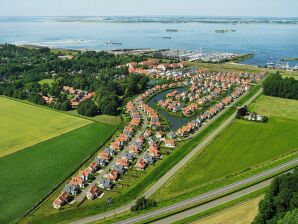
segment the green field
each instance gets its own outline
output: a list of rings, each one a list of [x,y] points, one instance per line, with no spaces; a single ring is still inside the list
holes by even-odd
[[[73,172],[80,167],[83,161],[89,158],[110,137],[114,130],[113,126],[108,125],[95,122],[85,126],[61,135],[4,157],[0,157],[0,173],[2,185],[0,185],[0,223],[9,223],[17,220],[21,217],[37,203],[57,186],[61,183]]]
[[[159,200],[166,200],[194,192],[200,189],[208,187],[210,184],[222,181],[227,178],[238,174],[256,166],[264,164],[283,155],[298,149],[298,141],[297,137],[298,127],[298,118],[297,114],[293,115],[291,114],[297,111],[297,101],[262,96],[254,103],[250,109],[260,113],[265,113],[270,116],[267,124],[240,120],[236,120],[210,143],[204,150],[193,159],[168,183],[154,197]],[[274,104],[278,101],[279,105]],[[290,114],[293,116],[286,116]]]
[[[104,115],[98,115],[96,116],[87,118],[92,120],[95,121],[96,121],[107,124],[114,126],[116,126],[120,125],[121,121],[121,120],[120,116]],[[85,118],[84,117],[84,116],[78,114],[77,110],[70,110],[72,111],[68,111],[67,113],[77,116]]]
[[[42,85],[44,84],[53,85],[51,84],[55,81],[52,79],[42,79],[44,80],[40,80],[38,83]]]
[[[284,99],[275,97],[265,96],[260,96],[250,107],[250,111],[255,111],[261,114],[268,116],[274,116],[283,118],[297,120],[298,122],[298,101],[296,100]]]
[[[4,156],[35,144],[44,141],[62,134],[91,123],[91,121],[59,112],[21,102],[1,97],[0,98],[0,157]]]

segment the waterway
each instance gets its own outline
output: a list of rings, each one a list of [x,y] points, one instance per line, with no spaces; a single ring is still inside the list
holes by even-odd
[[[157,111],[168,121],[171,130],[175,131],[179,128],[183,126],[193,120],[195,118],[188,118],[180,116],[176,115],[178,116],[173,115],[162,109],[158,108],[157,107]],[[159,93],[150,99],[147,103],[149,106],[153,108],[155,103],[156,104],[157,104],[159,100],[164,100],[167,93],[171,92],[175,90],[176,90],[181,93],[181,92],[185,91],[185,88],[174,88],[176,89],[171,89],[163,91],[164,92]]]

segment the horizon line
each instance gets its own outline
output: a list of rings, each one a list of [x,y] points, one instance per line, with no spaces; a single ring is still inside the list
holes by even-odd
[[[298,18],[298,16],[245,16],[233,15],[229,16],[225,15],[221,16],[209,15],[210,16],[196,15],[0,15],[0,17],[185,17],[210,18]]]

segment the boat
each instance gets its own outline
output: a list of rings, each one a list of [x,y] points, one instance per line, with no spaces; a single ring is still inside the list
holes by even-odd
[[[162,39],[171,39],[173,38],[169,36],[166,36],[162,37]]]

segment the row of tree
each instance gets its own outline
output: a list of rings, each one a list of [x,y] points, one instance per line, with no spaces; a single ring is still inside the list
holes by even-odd
[[[274,179],[265,195],[264,199],[260,202],[259,207],[259,213],[255,219],[253,223],[256,224],[294,224],[298,223],[298,169],[294,169],[296,170],[292,173],[285,174]]]
[[[298,81],[293,78],[282,78],[279,73],[275,74],[271,74],[263,83],[263,91],[265,95],[273,96],[278,97],[292,99],[298,99]]]

